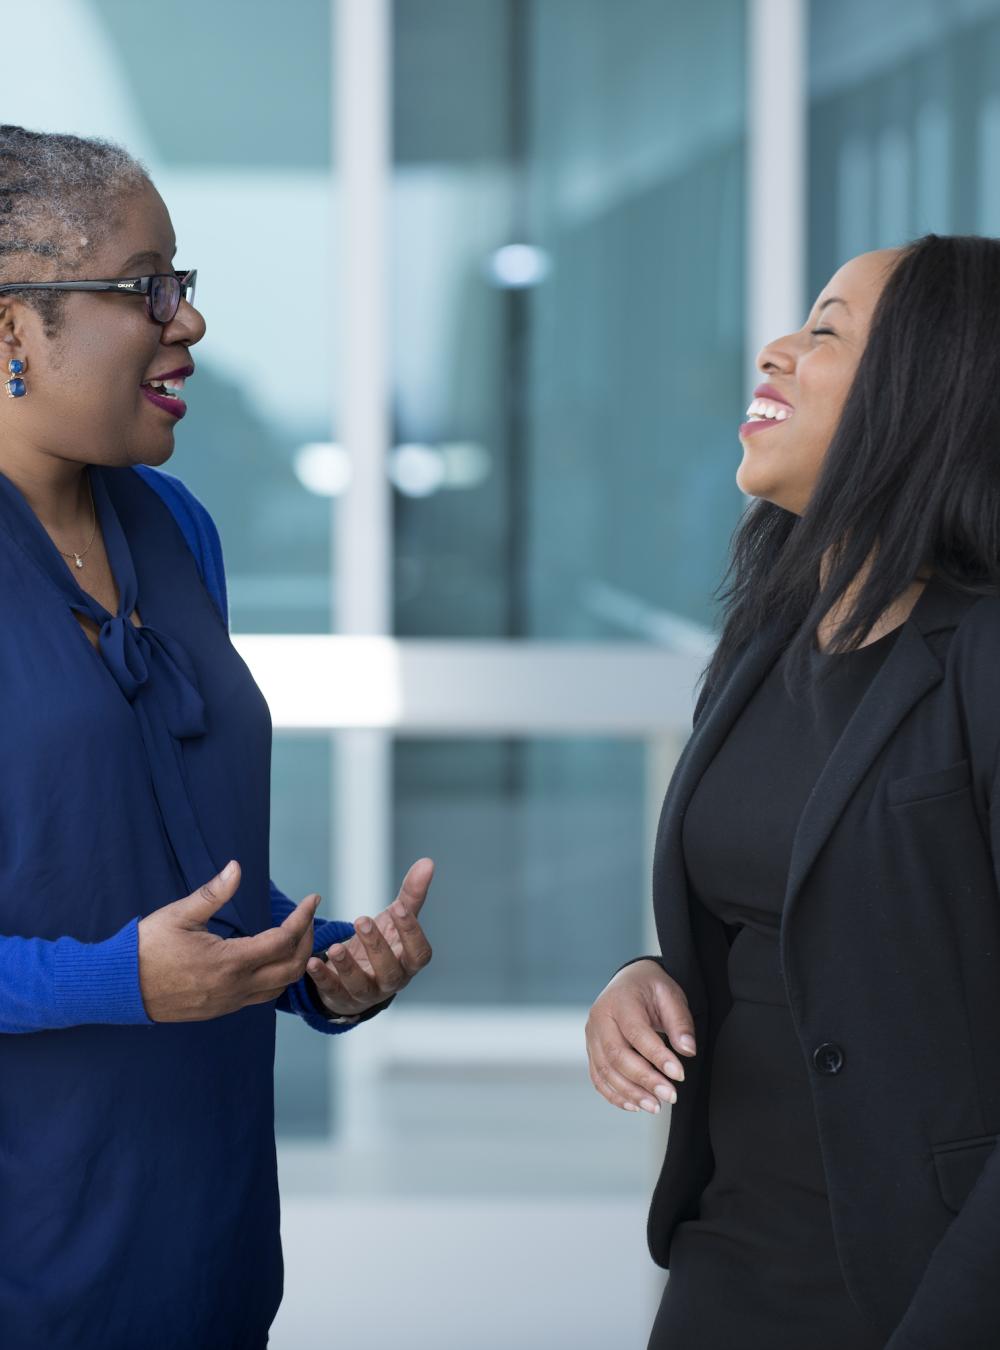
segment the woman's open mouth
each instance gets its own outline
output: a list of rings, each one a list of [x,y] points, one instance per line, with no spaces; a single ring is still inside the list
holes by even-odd
[[[188,409],[180,395],[185,383],[184,377],[172,377],[161,381],[149,381],[140,385],[141,391],[150,402],[163,409],[177,419],[182,418]]]
[[[788,405],[767,399],[755,398],[747,410],[748,420],[739,426],[739,435],[742,436],[758,430],[764,427],[777,425],[789,419],[793,414],[793,409]]]

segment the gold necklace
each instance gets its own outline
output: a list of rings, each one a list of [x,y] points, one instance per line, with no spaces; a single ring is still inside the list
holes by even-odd
[[[91,539],[85,549],[80,553],[73,552],[67,553],[61,550],[57,550],[65,557],[73,557],[77,568],[82,568],[83,564],[83,557],[91,546],[96,536],[96,509],[93,495],[93,491],[88,479],[88,485],[90,492],[93,521],[93,529]]]

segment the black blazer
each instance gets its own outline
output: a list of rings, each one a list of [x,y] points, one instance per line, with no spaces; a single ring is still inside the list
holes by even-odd
[[[788,997],[813,1095],[837,1249],[849,1293],[892,1350],[984,1350],[1000,1346],[1000,826],[997,755],[1000,748],[1000,596],[968,596],[936,578],[928,582],[839,739],[802,811],[793,845],[780,929],[780,953]],[[707,1130],[708,1083],[714,1035],[731,1004],[726,967],[729,943],[724,925],[701,904],[690,904],[681,843],[681,821],[697,781],[778,652],[774,623],[761,628],[708,698],[704,689],[694,712],[694,727],[673,772],[660,817],[653,867],[654,910],[663,968],[684,988],[694,1019],[699,1053],[683,1059],[686,1075],[672,1109],[666,1153],[650,1207],[647,1236],[653,1260],[668,1269],[671,1236],[678,1221],[697,1216],[698,1200],[714,1166]]]

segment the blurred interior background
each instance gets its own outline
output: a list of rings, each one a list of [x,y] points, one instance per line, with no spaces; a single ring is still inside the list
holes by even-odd
[[[276,1079],[287,1293],[270,1339],[275,1350],[364,1344],[367,1350],[641,1349],[664,1278],[645,1253],[645,1213],[669,1121],[615,1112],[590,1087],[582,1035],[588,1006],[620,963],[655,947],[647,889],[652,830],[673,761],[690,725],[690,689],[708,654],[729,537],[746,502],[734,481],[742,452],[737,436],[763,342],[800,325],[820,288],[847,257],[927,232],[1000,233],[1000,0],[700,0],[241,0],[41,0],[17,14],[18,39],[46,63],[11,61],[4,76],[3,121],[117,139],[145,161],[174,218],[180,266],[196,266],[207,329],[175,453],[168,463],[213,513],[224,541],[233,631],[274,711],[272,877],[295,901],[318,889],[324,915],[349,919],[384,907],[412,859],[429,853],[439,868],[424,914],[435,960],[383,1018],[334,1038],[280,1016]],[[300,697],[307,653],[328,664],[307,711]]]

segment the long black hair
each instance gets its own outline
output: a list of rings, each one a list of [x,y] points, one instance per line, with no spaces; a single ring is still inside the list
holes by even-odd
[[[868,338],[813,491],[801,516],[763,498],[750,502],[732,536],[729,565],[715,594],[725,605],[720,639],[698,682],[705,680],[698,705],[709,697],[730,664],[764,623],[775,620],[786,657],[785,685],[792,695],[815,675],[811,646],[820,622],[867,565],[869,572],[825,649],[840,653],[857,647],[886,609],[919,577],[938,576],[961,590],[979,594],[1000,592],[1000,238],[929,234],[902,245],[873,312]]]

